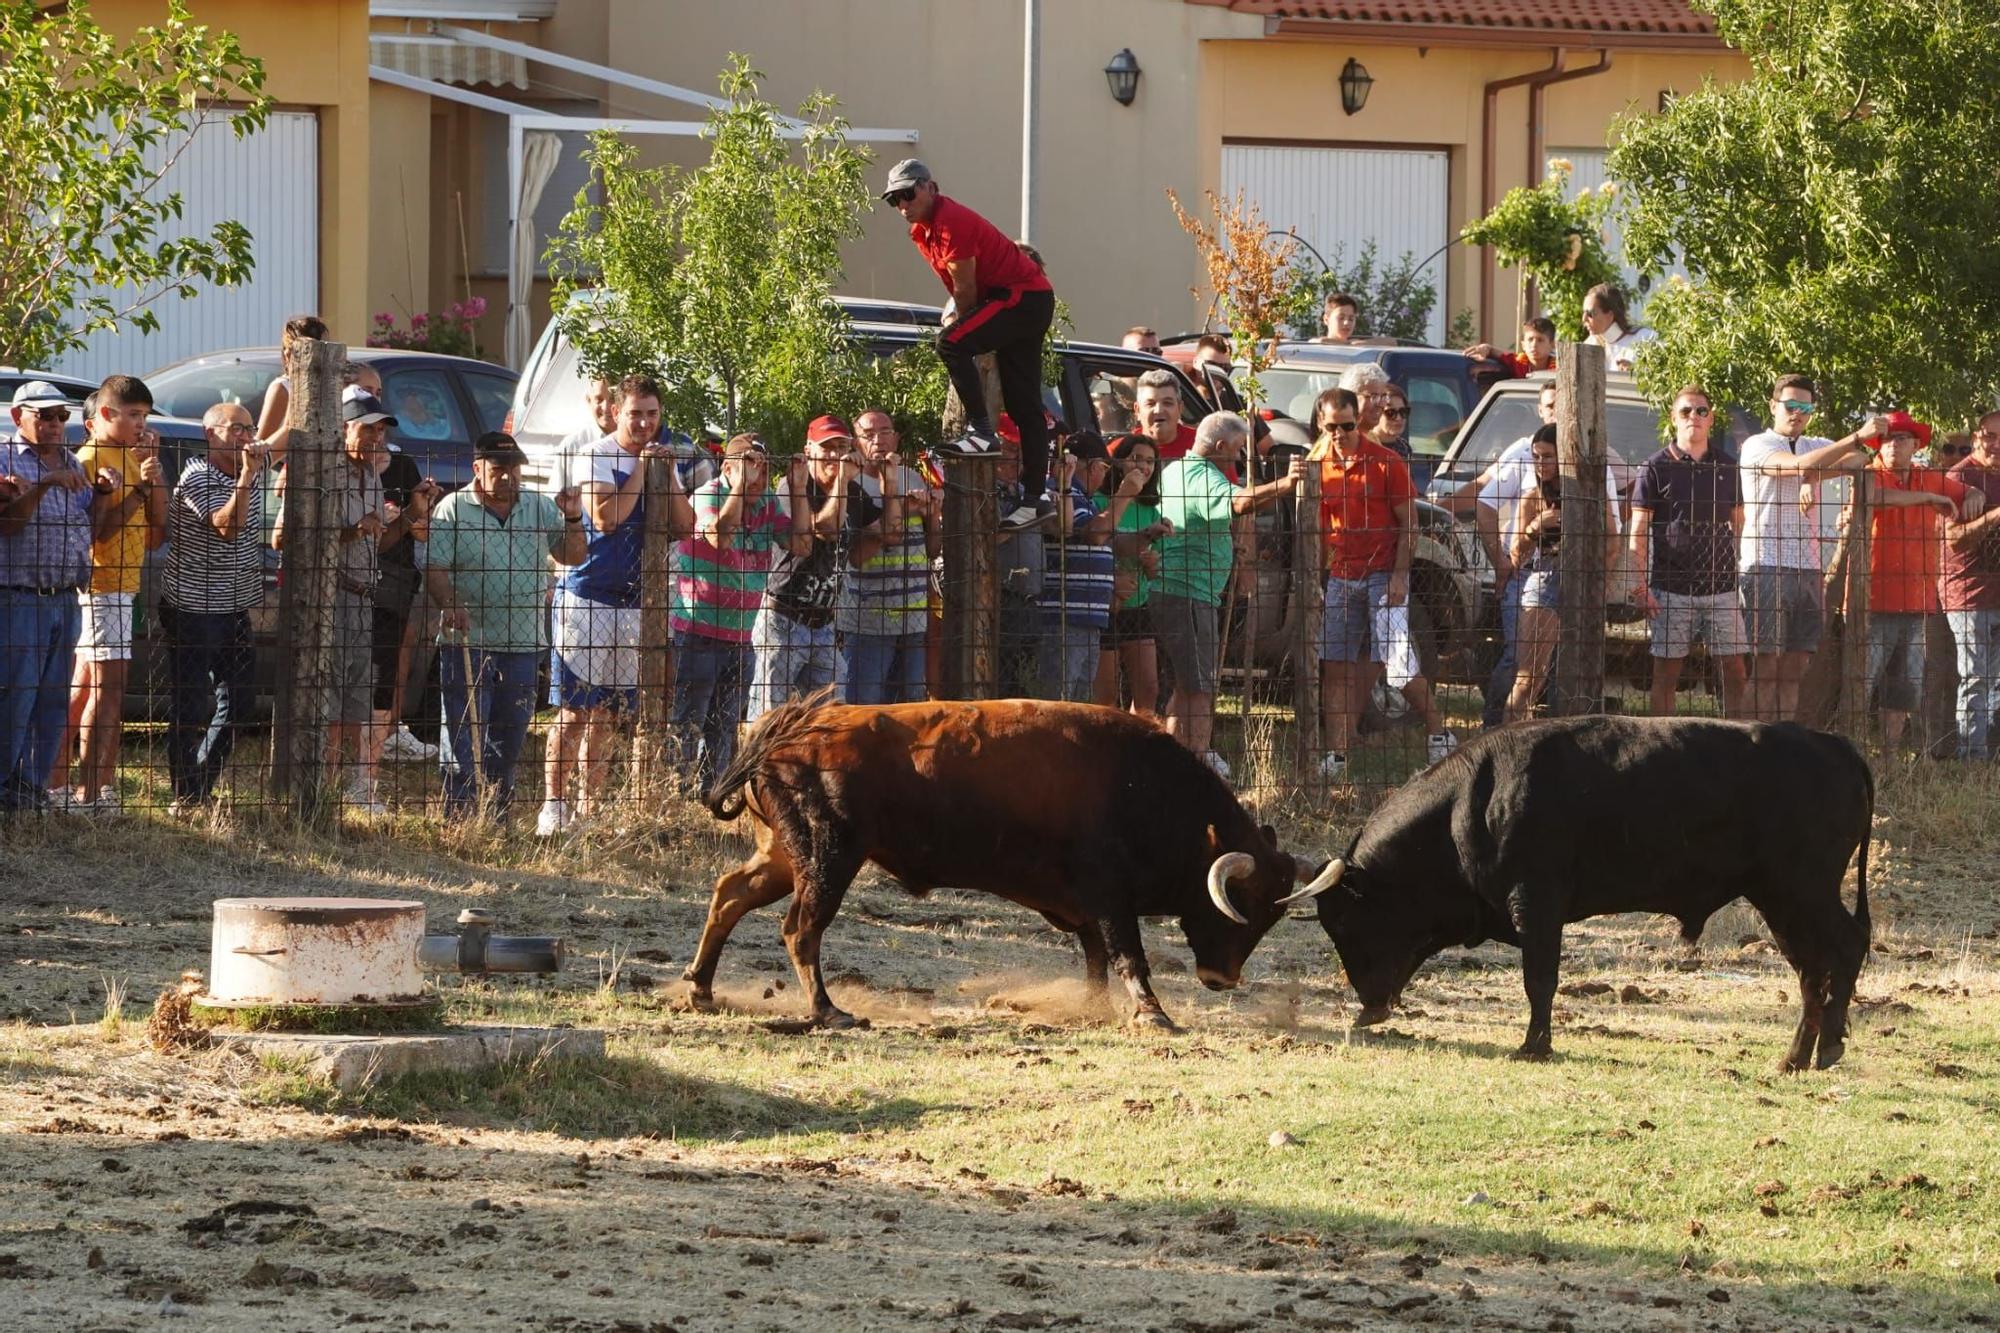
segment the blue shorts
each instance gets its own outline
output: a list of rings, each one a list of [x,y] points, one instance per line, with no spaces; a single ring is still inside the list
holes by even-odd
[[[1531,570],[1524,575],[1521,586],[1520,605],[1523,609],[1560,609],[1560,570],[1546,570]]]
[[[1346,663],[1383,660],[1379,645],[1375,644],[1372,629],[1372,610],[1385,599],[1390,577],[1387,572],[1378,572],[1356,580],[1329,578],[1326,584],[1320,650],[1321,661]]]

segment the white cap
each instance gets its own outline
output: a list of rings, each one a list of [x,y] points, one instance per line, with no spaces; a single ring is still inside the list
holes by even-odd
[[[56,406],[68,406],[70,400],[60,389],[45,381],[34,380],[23,383],[16,390],[11,400],[12,406],[33,409]]]

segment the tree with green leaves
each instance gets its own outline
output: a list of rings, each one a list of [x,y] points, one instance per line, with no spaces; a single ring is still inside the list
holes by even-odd
[[[614,379],[643,370],[662,382],[667,420],[683,429],[759,430],[778,445],[801,438],[805,423],[820,412],[856,409],[862,388],[909,400],[922,397],[922,374],[869,366],[832,294],[841,272],[841,245],[860,234],[868,155],[847,143],[834,98],[817,92],[798,109],[798,129],[757,92],[760,75],[742,55],[732,55],[719,81],[726,104],[711,112],[705,133],[709,159],[693,170],[639,167],[635,148],[611,131],[595,134],[587,154],[602,201],[581,190],[549,249],[557,317],[590,373]],[[925,407],[933,421],[942,405],[942,389]]]
[[[95,21],[85,0],[48,8],[29,0],[0,0],[0,141],[5,153],[5,185],[0,187],[0,363],[42,366],[83,345],[87,334],[128,326],[148,333],[158,329],[157,303],[194,296],[204,285],[231,286],[244,282],[253,270],[252,235],[237,221],[218,222],[205,236],[163,237],[183,215],[182,195],[163,187],[169,173],[204,125],[225,124],[239,137],[263,127],[269,107],[261,62],[244,54],[234,35],[192,21],[185,0],[169,0],[163,23],[140,28],[124,46]]]
[[[1646,315],[1660,338],[1636,363],[1643,389],[1663,403],[1679,384],[1699,383],[1738,403],[1763,403],[1776,373],[1800,370],[1819,380],[1822,411],[1837,422],[1870,407],[1897,404],[1938,421],[1957,422],[1994,403],[2000,380],[2000,237],[1992,201],[2000,153],[2000,26],[1991,0],[1697,0],[1715,14],[1721,37],[1749,57],[1750,76],[1677,97],[1662,115],[1630,115],[1619,125],[1609,167],[1631,195],[1624,236],[1629,261],[1657,267],[1677,247],[1691,279],[1654,291]]]
[[[1603,225],[1615,201],[1616,187],[1609,183],[1599,190],[1581,189],[1572,197],[1567,190],[1574,165],[1566,158],[1551,158],[1542,181],[1510,190],[1488,214],[1465,225],[1461,238],[1472,244],[1491,246],[1502,265],[1516,269],[1524,285],[1532,279],[1543,308],[1555,322],[1559,336],[1574,339],[1582,337],[1581,313],[1586,293],[1597,284],[1616,281],[1620,273],[1607,252]],[[1524,318],[1529,307],[1523,299]]]
[[[1285,301],[1282,320],[1293,338],[1310,339],[1321,336],[1323,304],[1332,294],[1343,292],[1354,296],[1358,303],[1356,337],[1383,337],[1421,342],[1427,338],[1431,313],[1438,301],[1438,291],[1419,266],[1419,256],[1407,250],[1394,260],[1383,258],[1375,241],[1368,241],[1359,248],[1351,264],[1346,260],[1345,247],[1336,243],[1325,257],[1312,250],[1296,253],[1291,264],[1296,272]],[[1456,313],[1446,334],[1448,344],[1459,345],[1474,339],[1469,310]]]

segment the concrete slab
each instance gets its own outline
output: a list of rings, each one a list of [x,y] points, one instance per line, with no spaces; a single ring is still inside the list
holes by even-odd
[[[219,1028],[210,1033],[213,1045],[254,1055],[273,1054],[310,1061],[310,1071],[348,1092],[381,1080],[422,1072],[473,1072],[512,1060],[535,1059],[602,1058],[605,1048],[604,1032],[588,1029],[469,1025],[431,1032],[340,1035],[270,1032],[237,1032]]]

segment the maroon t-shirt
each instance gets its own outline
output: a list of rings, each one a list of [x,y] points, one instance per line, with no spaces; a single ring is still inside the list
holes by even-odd
[[[1961,552],[1946,544],[1943,553],[1939,589],[1943,611],[2000,610],[2000,529],[1989,529],[1973,549]],[[2000,503],[2000,469],[1983,468],[1970,457],[1951,468],[1946,476],[1982,493],[1989,509]]]
[[[953,285],[946,265],[949,260],[975,259],[975,282],[982,297],[990,288],[1003,287],[1027,291],[1053,290],[1045,274],[1010,238],[976,212],[940,194],[928,223],[912,223],[909,235],[949,292]]]

